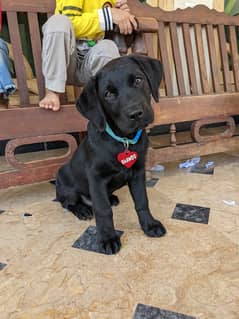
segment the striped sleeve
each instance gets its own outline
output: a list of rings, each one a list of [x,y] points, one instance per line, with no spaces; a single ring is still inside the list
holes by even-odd
[[[65,5],[64,7],[63,5],[62,11],[61,13],[69,17],[74,16],[81,16],[82,14],[82,9],[78,6],[69,5]]]
[[[113,30],[113,21],[111,13],[110,7],[104,7],[106,8],[99,9],[98,12],[100,24],[102,31],[109,31]]]

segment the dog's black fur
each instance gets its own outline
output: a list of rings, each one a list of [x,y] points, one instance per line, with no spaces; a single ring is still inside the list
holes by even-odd
[[[145,234],[152,237],[159,237],[165,234],[166,230],[160,222],[153,218],[149,210],[145,182],[145,161],[148,144],[148,139],[144,128],[153,121],[154,117],[151,105],[151,94],[158,102],[158,90],[162,75],[162,67],[160,61],[145,57],[131,55],[112,60],[91,79],[85,87],[76,104],[78,111],[89,120],[87,137],[83,140],[70,161],[59,170],[56,183],[57,199],[66,208],[72,212],[80,219],[91,219],[94,213],[96,219],[98,247],[100,251],[109,254],[117,253],[121,245],[120,240],[115,231],[113,221],[113,215],[111,206],[118,203],[118,198],[112,193],[127,184],[133,198],[141,227]],[[105,132],[106,121],[117,136],[133,138],[139,129],[144,129],[138,143],[129,146],[130,150],[138,153],[138,158],[135,164],[129,169],[117,161],[117,154],[124,151],[124,145],[114,139]]]

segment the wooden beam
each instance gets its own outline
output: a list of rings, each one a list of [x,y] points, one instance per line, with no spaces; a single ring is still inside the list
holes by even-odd
[[[19,137],[30,137],[42,135],[46,134],[47,135],[62,133],[73,132],[79,132],[86,131],[87,127],[87,123],[86,119],[82,117],[73,104],[69,106],[62,106],[60,112],[51,112],[48,110],[42,109],[39,107],[17,108],[15,109],[1,110],[0,125],[0,140],[9,139]]]
[[[217,153],[230,151],[233,149],[238,149],[239,141],[239,135],[232,138],[224,139],[205,144],[201,143],[190,143],[181,145],[177,145],[177,147],[170,147],[172,146],[157,149],[149,148],[147,158],[147,164],[146,162],[147,169],[149,169],[156,164],[161,163],[180,160],[196,156],[200,156]]]
[[[135,0],[128,0],[129,5],[133,14],[134,14],[138,17],[151,17],[155,18],[159,21],[170,22],[183,23],[196,24],[194,23],[205,24],[212,24],[212,25],[216,24],[231,25],[239,25],[239,20],[238,16],[229,16],[223,12],[219,12],[214,9],[210,9],[205,6],[201,5],[197,5],[197,6],[193,8],[179,9],[172,11],[165,11],[160,8],[156,8],[146,4],[140,2]]]
[[[154,104],[155,120],[154,124],[157,125],[162,124],[166,124],[196,120],[209,117],[237,115],[239,115],[239,106],[238,102],[239,96],[237,93],[225,93],[223,94],[206,95],[198,96],[191,96],[168,98],[161,98],[158,103]]]
[[[42,13],[46,13],[50,12],[53,13],[55,9],[56,4],[55,0],[43,0],[39,1],[27,0],[22,1],[16,0],[1,0],[2,7],[2,11],[17,12],[23,12]]]

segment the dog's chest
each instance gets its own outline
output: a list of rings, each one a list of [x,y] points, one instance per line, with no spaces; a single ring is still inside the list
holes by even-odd
[[[122,166],[119,170],[118,172],[114,172],[111,176],[109,180],[109,184],[108,185],[109,191],[113,191],[122,187],[127,184],[130,179],[132,178],[133,174],[133,169],[128,169]]]

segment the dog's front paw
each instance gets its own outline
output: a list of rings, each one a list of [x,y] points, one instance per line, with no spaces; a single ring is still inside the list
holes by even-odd
[[[121,243],[120,239],[116,234],[115,236],[106,240],[100,239],[102,240],[98,240],[99,253],[100,252],[109,255],[115,254],[119,251],[121,247]]]
[[[150,237],[160,237],[166,234],[166,230],[164,226],[162,225],[160,221],[156,220],[152,220],[154,221],[151,221],[147,224],[141,227],[146,235]]]

